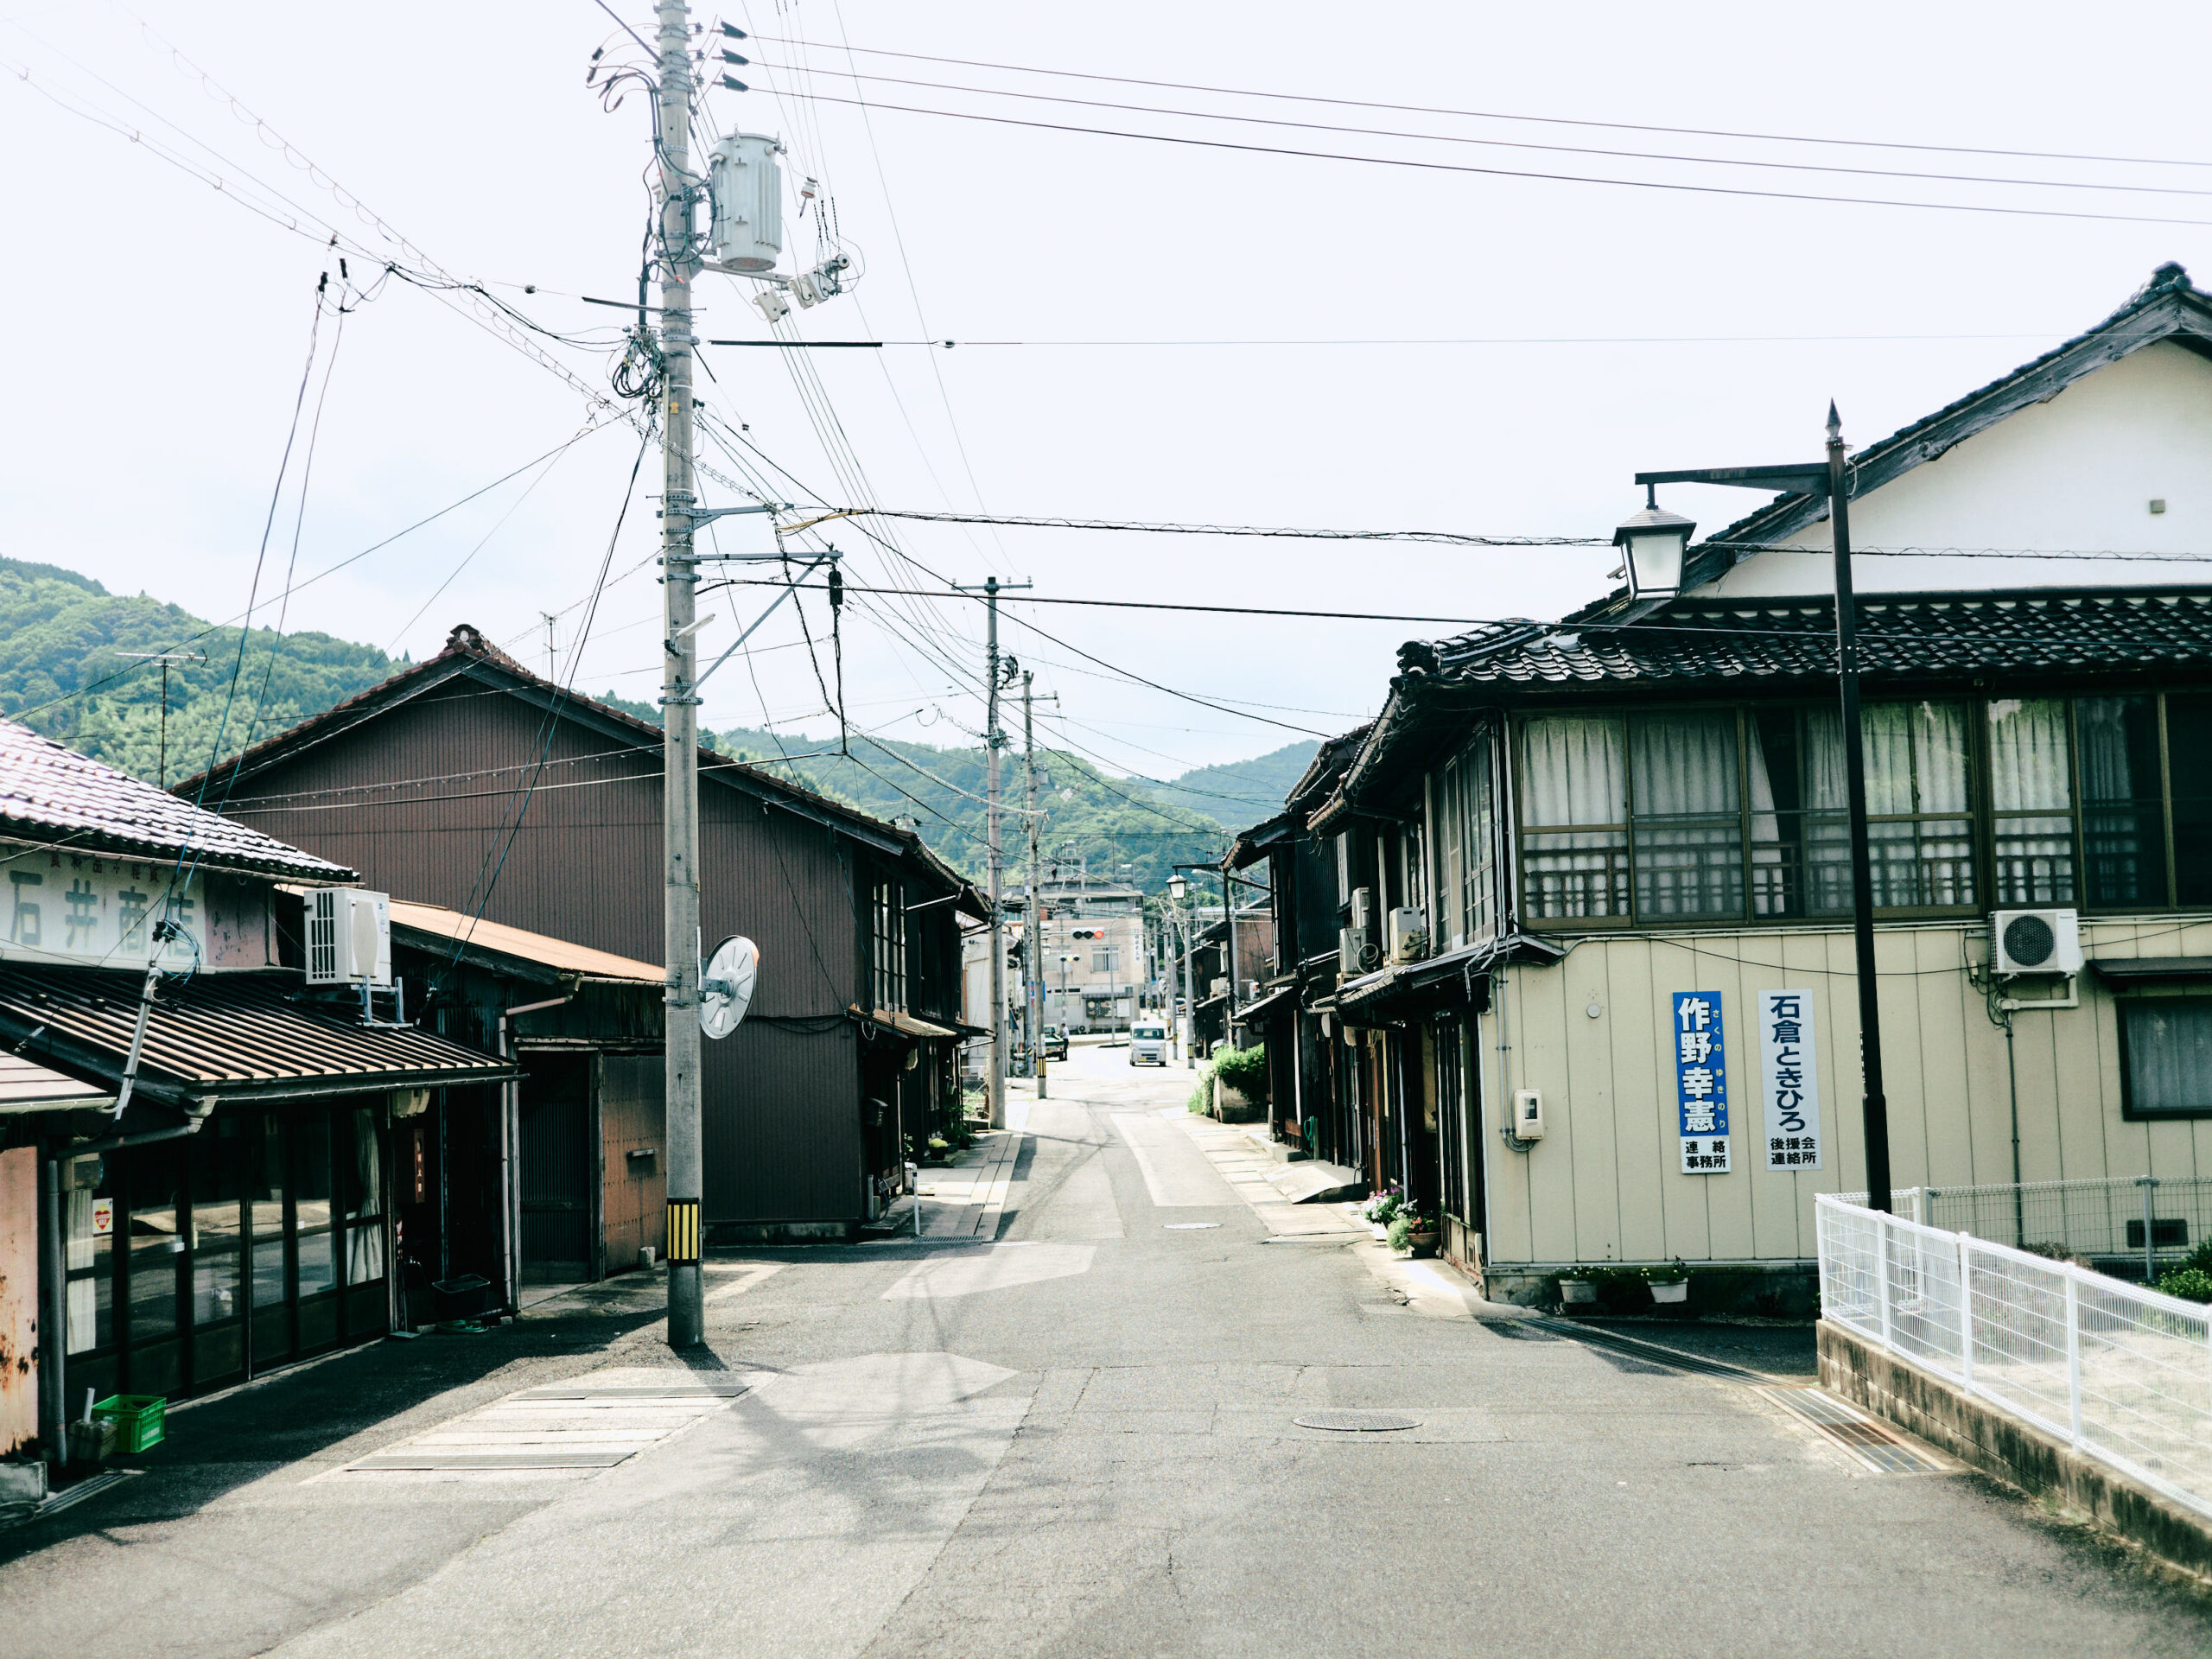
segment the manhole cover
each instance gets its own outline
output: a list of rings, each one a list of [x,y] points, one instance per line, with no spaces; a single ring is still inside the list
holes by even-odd
[[[1406,1430],[1421,1427],[1421,1420],[1399,1413],[1376,1410],[1330,1410],[1313,1413],[1294,1418],[1295,1425],[1305,1428],[1338,1432],[1381,1432]]]
[[[1178,1224],[1166,1224],[1165,1229],[1170,1230],[1205,1230],[1218,1228],[1221,1224],[1217,1223],[1194,1222]]]

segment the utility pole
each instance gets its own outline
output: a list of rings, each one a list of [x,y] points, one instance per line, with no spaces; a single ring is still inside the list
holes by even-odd
[[[1036,1099],[1047,1098],[1046,1062],[1040,1038],[1041,988],[1042,906],[1039,880],[1039,842],[1033,716],[1033,674],[1025,669],[1022,675],[1024,727],[1025,803],[1027,810],[1027,892],[1025,910],[1024,989],[1024,1029],[1033,1058]]]
[[[140,652],[120,653],[127,658],[157,662],[161,671],[158,779],[160,787],[166,789],[166,729],[169,697],[169,671],[171,663],[206,661],[204,654],[188,652]]]
[[[1855,608],[1847,514],[1849,489],[1840,417],[1832,400],[1827,423],[1827,481],[1832,529],[1840,712],[1843,730],[1853,907],[1855,961],[1862,1057],[1862,1124],[1866,1142],[1870,1207],[1885,1212],[1891,1207],[1891,1174],[1879,1027],[1878,983],[1874,945],[1870,846],[1859,693],[1859,666],[1855,635]]]
[[[703,1339],[700,1227],[703,1190],[700,1009],[696,647],[692,380],[691,280],[696,266],[691,234],[693,181],[688,169],[690,79],[687,5],[681,0],[660,0],[658,8],[660,340],[664,377],[663,519],[664,798],[665,1102],[667,1140],[667,1341],[672,1349],[693,1348]]]
[[[1227,860],[1224,856],[1220,874],[1225,921],[1229,993],[1224,1012],[1224,1023],[1230,1046],[1233,1048],[1240,1047],[1236,1014],[1241,990],[1235,899]]]
[[[555,679],[556,664],[556,614],[540,612],[545,628],[545,651],[547,664],[545,677],[549,682]]]
[[[988,901],[990,912],[990,989],[992,1010],[992,1061],[988,1089],[990,1128],[1000,1130],[1007,1127],[1005,1085],[1008,1066],[1004,922],[1002,899],[1004,866],[1001,827],[1001,751],[1006,741],[999,714],[1003,673],[998,640],[998,595],[1003,591],[1030,587],[1032,583],[1001,583],[995,575],[980,585],[987,607],[987,822]],[[966,584],[963,589],[974,592],[976,584]]]

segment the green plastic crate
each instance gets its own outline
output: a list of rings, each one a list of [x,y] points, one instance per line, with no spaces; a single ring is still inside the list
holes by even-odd
[[[92,1409],[92,1417],[111,1421],[116,1425],[118,1452],[141,1453],[165,1440],[165,1396],[115,1395],[97,1403]]]

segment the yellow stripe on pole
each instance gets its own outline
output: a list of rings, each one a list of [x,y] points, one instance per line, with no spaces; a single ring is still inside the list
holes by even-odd
[[[701,1230],[701,1203],[696,1200],[669,1200],[667,1211],[666,1259],[672,1263],[696,1263],[700,1259]]]

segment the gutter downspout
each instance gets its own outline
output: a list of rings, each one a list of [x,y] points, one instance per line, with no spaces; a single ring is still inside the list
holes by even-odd
[[[502,1198],[502,1268],[507,1313],[518,1313],[519,1268],[518,1116],[519,1078],[510,1078],[501,1084],[500,1184]],[[502,1059],[513,1059],[510,1022],[515,1016],[563,1005],[573,1000],[582,987],[580,982],[563,995],[503,1009],[497,1022],[497,1050]]]

